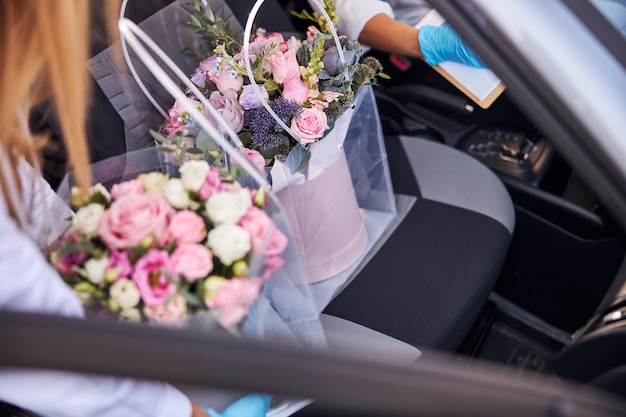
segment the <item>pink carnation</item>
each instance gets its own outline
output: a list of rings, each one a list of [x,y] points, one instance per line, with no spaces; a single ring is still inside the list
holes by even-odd
[[[122,249],[138,245],[152,234],[159,241],[163,239],[167,228],[168,216],[173,210],[167,201],[160,195],[149,193],[150,194],[126,195],[113,202],[110,207],[103,215],[99,227],[100,238],[112,249],[118,248]]]
[[[169,280],[177,278],[174,266],[169,257],[166,251],[151,249],[147,253],[137,260],[134,271],[132,275],[132,279],[136,284],[145,305],[152,306],[163,304],[170,296],[176,292],[176,285]]]
[[[189,282],[193,282],[201,278],[207,277],[213,269],[212,253],[206,246],[196,243],[189,243],[177,247],[173,252],[171,256],[171,260],[178,275],[184,276]]]

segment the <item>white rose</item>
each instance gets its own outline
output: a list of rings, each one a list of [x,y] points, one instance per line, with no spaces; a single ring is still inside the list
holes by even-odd
[[[122,310],[127,310],[136,306],[140,300],[140,293],[136,285],[130,280],[126,278],[122,278],[111,285],[109,292],[111,296],[118,304]]]
[[[95,237],[98,233],[99,224],[106,208],[100,204],[92,203],[79,209],[73,217],[72,220],[72,228],[88,238]]]
[[[245,189],[233,192],[226,191],[215,193],[211,196],[205,205],[208,217],[216,224],[229,223],[237,223],[248,210],[251,207],[252,203],[249,191]]]
[[[105,276],[105,270],[108,263],[109,259],[105,257],[103,258],[90,258],[85,262],[84,267],[85,274],[90,281],[95,284],[99,284],[104,280]]]
[[[187,161],[181,166],[179,170],[183,184],[188,190],[196,192],[201,188],[205,181],[210,168],[209,164],[203,160],[190,160],[192,161]]]
[[[144,188],[146,192],[151,193],[162,195],[162,187],[164,183],[168,180],[168,176],[165,175],[159,172],[148,172],[150,173],[140,174],[137,178],[144,183]]]
[[[249,233],[244,229],[237,225],[228,223],[219,226],[209,232],[207,240],[212,251],[221,261],[226,266],[230,265],[235,261],[245,256],[251,250],[251,242]]]
[[[100,193],[107,201],[111,201],[111,196],[108,190],[100,183],[96,184],[90,188],[90,195],[93,196],[97,193]]]
[[[178,209],[185,209],[190,207],[192,201],[190,200],[188,191],[185,188],[182,180],[178,178],[171,178],[164,184],[162,189],[164,197],[167,199],[172,206]]]

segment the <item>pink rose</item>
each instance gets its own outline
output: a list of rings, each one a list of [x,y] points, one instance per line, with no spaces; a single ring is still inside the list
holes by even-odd
[[[212,253],[206,246],[196,243],[189,243],[177,247],[173,252],[171,256],[171,260],[177,273],[184,276],[189,282],[193,282],[201,278],[207,277],[213,269]]]
[[[230,124],[230,125],[235,132],[241,131],[243,127],[243,123],[244,109],[238,100],[237,91],[229,89],[221,93],[219,91],[215,91],[210,95],[209,100],[210,104],[217,110],[219,111],[223,119]]]
[[[109,261],[107,265],[105,270],[108,271],[115,268],[117,275],[117,279],[130,277],[132,271],[132,267],[128,257],[127,253],[123,251],[113,250],[109,257]]]
[[[219,57],[218,60],[219,68],[208,71],[207,75],[207,79],[214,83],[220,92],[224,93],[228,90],[238,91],[242,88],[244,81],[242,76],[236,73],[229,62],[232,58],[227,59],[221,58],[223,62],[219,62]]]
[[[226,190],[227,186],[226,184],[222,183],[220,176],[219,170],[216,166],[211,166],[206,176],[205,180],[203,184],[198,191],[198,195],[199,194],[203,200],[207,201],[214,193]]]
[[[206,227],[203,218],[196,213],[190,210],[182,210],[173,214],[170,219],[167,231],[167,242],[176,242],[180,244],[185,243],[195,243],[200,242],[206,237],[207,233]]]
[[[143,301],[145,305],[151,306],[163,304],[170,296],[176,292],[176,285],[169,279],[177,279],[175,268],[166,251],[151,249],[147,253],[137,260],[132,277],[133,282],[137,285]]]
[[[249,52],[252,63],[255,61],[256,55],[262,52],[267,48],[273,48],[277,46],[284,41],[282,34],[275,32],[267,36],[256,36],[253,41],[249,43]],[[237,61],[243,60],[243,52],[240,52],[233,57]]]
[[[291,128],[298,137],[300,143],[304,145],[306,144],[315,142],[320,139],[328,128],[326,114],[321,110],[317,108],[304,108],[297,116],[292,119]]]
[[[257,278],[233,278],[223,283],[217,291],[213,299],[205,300],[205,302],[209,308],[219,309],[219,320],[223,327],[228,327],[237,324],[243,320],[247,314],[250,306],[258,298],[263,281]]]
[[[239,148],[238,151],[246,156],[249,161],[261,171],[265,173],[265,164],[266,166],[265,159],[261,153],[255,150],[247,148]],[[235,164],[234,160],[231,156],[231,164]]]
[[[247,212],[239,221],[240,226],[249,232],[254,251],[260,254],[267,255],[276,255],[282,253],[285,249],[288,243],[288,239],[276,226],[270,217],[262,210],[253,206]]]
[[[150,194],[127,195],[115,200],[103,215],[99,227],[100,238],[112,249],[121,249],[139,245],[145,239],[152,234],[159,241],[164,239],[169,215],[173,210],[167,201],[160,195],[149,193]]]
[[[143,312],[150,322],[168,325],[183,325],[187,315],[187,304],[185,299],[182,295],[178,294],[171,299],[169,303],[153,305],[149,306],[149,305],[144,306]]]
[[[208,72],[216,69],[217,55],[213,55],[200,62],[194,73],[190,79],[198,86],[202,88],[206,87],[206,78]]]
[[[294,100],[300,104],[305,103],[309,97],[310,87],[305,83],[301,80],[299,71],[291,71],[287,74],[283,80],[283,88],[282,97],[287,100]]]
[[[144,185],[142,181],[137,179],[126,181],[119,183],[113,185],[110,192],[113,199],[117,199],[125,195],[132,194],[140,194],[144,192]]]
[[[267,256],[263,263],[264,271],[262,278],[263,280],[267,280],[278,270],[285,264],[285,260],[281,257],[277,255]]]
[[[164,128],[165,133],[169,135],[174,132],[183,128],[192,120],[189,113],[181,100],[176,100],[173,106],[169,109],[168,114],[168,121],[165,123]],[[201,108],[201,103],[195,100],[188,98],[186,100],[189,104],[193,104],[196,108]]]
[[[288,50],[282,54],[272,54],[266,58],[270,65],[273,79],[277,84],[283,84],[289,73],[296,71],[299,75],[299,65],[296,58],[296,50]]]

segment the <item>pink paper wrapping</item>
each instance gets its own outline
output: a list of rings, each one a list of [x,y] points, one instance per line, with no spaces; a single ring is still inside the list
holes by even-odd
[[[292,229],[293,241],[302,257],[311,282],[318,282],[329,278],[343,271],[355,262],[362,254],[365,249],[368,239],[363,217],[358,205],[345,153],[341,151],[336,160],[320,175],[303,183],[288,186],[275,194],[283,206],[286,217]]]

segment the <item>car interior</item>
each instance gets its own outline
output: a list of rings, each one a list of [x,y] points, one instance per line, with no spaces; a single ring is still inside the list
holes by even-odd
[[[408,362],[443,351],[452,354],[449,360],[469,366],[486,361],[497,364],[502,375],[513,378],[535,374],[554,380],[568,379],[626,396],[626,360],[622,353],[626,344],[626,237],[622,229],[577,172],[577,167],[569,165],[549,140],[519,108],[507,89],[488,109],[479,107],[423,62],[373,51],[367,52],[381,61],[390,78],[373,87],[383,131],[394,193],[411,197],[411,204],[401,210],[402,220],[349,285],[323,309],[322,320],[330,348],[348,352],[375,346],[383,353],[400,356]],[[307,29],[287,12],[309,7],[306,1],[268,0],[259,15],[258,24],[288,33]],[[123,128],[110,108],[91,124],[93,135],[92,152],[102,158],[121,150],[97,140],[104,123],[109,131],[123,135]],[[62,149],[49,148],[47,172],[52,183],[59,179],[59,167],[63,161]],[[252,2],[228,1],[235,17],[244,22]],[[151,13],[130,3],[129,14],[138,22]],[[33,119],[33,127],[54,129],[54,123],[42,116]],[[110,106],[100,90],[95,88],[96,106]],[[295,415],[316,415],[306,408]],[[154,2],[155,11],[170,1]]]
[[[475,104],[424,62],[371,51],[392,77],[374,88],[383,128],[395,193],[421,196],[421,202],[428,199],[428,170],[431,164],[438,168],[433,186],[455,193],[459,184],[469,193],[480,193],[493,186],[487,178],[477,177],[464,184],[462,179],[473,175],[472,169],[464,164],[465,158],[480,161],[504,184],[507,191],[498,198],[510,198],[514,210],[514,228],[507,247],[507,237],[494,238],[496,233],[477,219],[463,218],[457,226],[454,214],[442,214],[431,236],[413,221],[412,214],[433,223],[432,213],[411,213],[403,222],[409,230],[397,231],[354,282],[327,307],[325,313],[341,315],[341,304],[351,299],[356,303],[362,295],[358,288],[378,285],[382,294],[385,262],[393,258],[398,271],[411,276],[416,289],[410,293],[426,310],[415,309],[414,336],[394,334],[394,329],[384,329],[385,333],[427,349],[452,351],[469,363],[476,359],[492,361],[502,365],[502,373],[511,376],[524,372],[594,384],[620,394],[625,395],[624,362],[620,354],[625,292],[623,262],[626,242],[621,229],[573,168],[555,150],[550,141],[517,106],[507,90],[488,108],[484,109]],[[403,250],[409,257],[427,253],[445,263],[453,259],[460,264],[456,276],[449,264],[436,266],[428,272],[402,263]],[[445,239],[445,224],[457,231],[450,239],[462,245],[458,248],[446,240],[444,252],[435,253],[437,238]],[[381,316],[367,304],[370,315],[362,311],[352,314],[365,316],[366,325],[375,329],[375,317]],[[442,291],[432,306],[415,292]],[[471,236],[478,237],[484,253],[467,249]],[[466,319],[440,314],[441,303]],[[292,2],[285,7],[306,8],[306,2]],[[494,206],[500,205],[496,195],[487,200]],[[439,282],[431,287],[417,277]],[[481,212],[460,203],[457,208]],[[422,235],[429,244],[420,246]],[[428,311],[438,311],[430,317]]]

